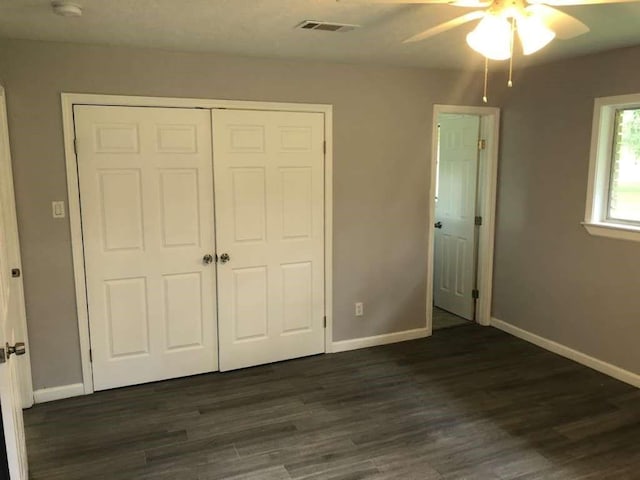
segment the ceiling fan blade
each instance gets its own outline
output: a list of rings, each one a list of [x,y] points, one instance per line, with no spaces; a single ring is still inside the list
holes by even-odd
[[[546,25],[554,31],[558,39],[570,39],[589,32],[589,27],[576,18],[552,7],[542,4],[534,4],[526,7],[526,11],[531,12],[540,17]]]
[[[486,7],[492,4],[492,0],[335,0],[339,3],[360,3],[379,4],[396,5],[441,4],[445,4],[463,7]]]
[[[493,0],[455,0],[447,3],[450,5],[460,7],[481,8],[490,6],[493,2]]]
[[[403,43],[410,43],[420,41],[452,29],[474,20],[482,18],[486,13],[483,11],[474,11],[440,24],[415,35],[404,40]]]
[[[446,4],[450,3],[450,0],[336,0],[336,2],[341,3],[359,3],[382,4],[387,4],[391,5],[396,4],[409,4]]]
[[[586,5],[608,4],[613,3],[627,3],[638,2],[638,0],[529,0],[529,4],[544,4],[552,6],[563,6]]]

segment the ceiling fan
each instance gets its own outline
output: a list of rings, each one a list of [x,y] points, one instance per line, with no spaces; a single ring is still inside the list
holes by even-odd
[[[473,31],[467,34],[466,41],[471,48],[485,57],[485,94],[482,100],[486,102],[486,89],[488,60],[510,60],[509,77],[508,85],[512,87],[511,74],[516,33],[524,54],[529,55],[541,49],[555,38],[568,39],[587,33],[590,28],[576,18],[554,7],[636,2],[640,0],[335,0],[339,2],[382,4],[435,4],[477,9],[430,28],[405,39],[403,43],[418,42],[453,29],[475,20],[480,20]]]
[[[517,32],[522,44],[524,54],[530,54],[540,49],[556,37],[563,39],[570,39],[588,32],[589,27],[576,18],[554,7],[636,2],[639,0],[336,0],[357,3],[397,4],[436,4],[467,8],[482,8],[457,17],[407,38],[403,43],[418,42],[476,20],[480,20],[476,29],[466,38],[471,47],[491,59],[498,60],[507,60],[511,55],[498,40],[508,36],[511,29]],[[484,45],[491,36],[494,45]]]

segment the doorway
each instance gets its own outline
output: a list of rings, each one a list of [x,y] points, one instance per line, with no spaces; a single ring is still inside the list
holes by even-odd
[[[430,201],[429,248],[429,265],[428,314],[431,331],[475,323],[486,325],[490,323],[491,284],[493,256],[493,239],[497,166],[499,109],[484,107],[442,106],[436,104],[434,111],[432,177]]]
[[[87,288],[77,288],[80,336],[90,353],[88,364],[83,354],[84,392],[220,370],[229,370],[324,352],[329,328],[330,256],[330,176],[330,107],[324,106],[270,104],[77,95],[62,95],[65,114],[65,140],[71,140],[74,154],[67,156],[70,214],[73,235],[74,265],[77,286],[81,281]]]

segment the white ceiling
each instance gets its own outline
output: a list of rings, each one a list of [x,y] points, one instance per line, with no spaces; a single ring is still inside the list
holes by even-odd
[[[204,51],[264,57],[274,57],[444,68],[475,68],[481,65],[481,58],[469,49],[464,40],[465,36],[474,26],[475,22],[416,44],[401,44],[402,40],[425,29],[469,11],[448,5],[390,5],[337,2],[333,0],[78,0],[85,10],[81,18],[63,18],[52,14],[49,0],[0,0],[0,37],[85,43],[135,46],[186,51]],[[640,2],[634,3],[564,7],[564,11],[575,16],[591,27],[591,33],[569,40],[554,40],[552,44],[528,59],[536,63],[624,46],[640,44]],[[335,33],[294,29],[296,25],[306,19],[358,24],[363,28],[349,32]]]

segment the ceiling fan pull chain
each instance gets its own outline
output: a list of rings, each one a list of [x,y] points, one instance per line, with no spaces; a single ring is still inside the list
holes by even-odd
[[[487,95],[488,77],[488,57],[485,57],[484,81],[483,99],[483,103],[487,103],[488,101]]]
[[[512,79],[513,65],[514,48],[515,28],[515,17],[511,17],[511,32],[510,47],[509,70],[509,77],[507,85],[510,89],[513,85]]]

